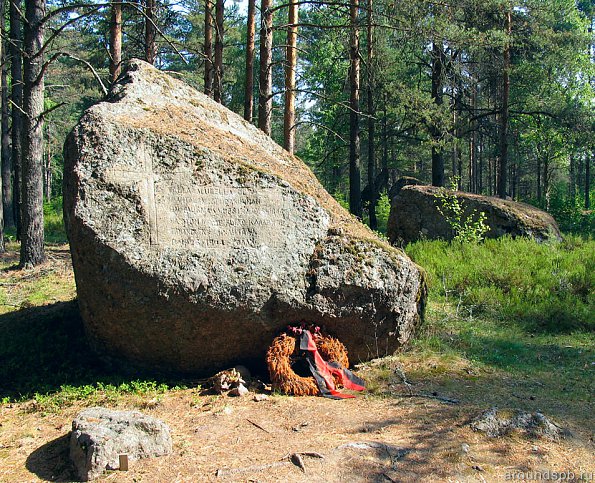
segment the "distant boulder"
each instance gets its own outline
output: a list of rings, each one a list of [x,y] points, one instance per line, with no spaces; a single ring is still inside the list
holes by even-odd
[[[410,186],[402,188],[392,201],[387,230],[389,241],[393,244],[413,242],[422,238],[451,240],[455,235],[451,227],[438,209],[440,202],[438,196],[440,188],[429,186]],[[506,235],[530,237],[540,242],[548,240],[561,241],[562,238],[557,224],[553,217],[547,213],[527,204],[491,197],[456,191],[457,198],[462,201],[466,213],[470,214],[475,210],[486,214],[485,224],[490,228],[485,237],[496,238]]]
[[[391,187],[388,192],[389,199],[391,200],[395,198],[399,193],[403,187],[413,185],[425,185],[428,184],[414,177],[407,176],[403,176],[396,181]]]

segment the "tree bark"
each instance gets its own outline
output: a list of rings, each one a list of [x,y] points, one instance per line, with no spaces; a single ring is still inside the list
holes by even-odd
[[[539,156],[537,158],[536,176],[537,200],[540,203],[542,199],[541,180],[541,160]]]
[[[260,41],[260,61],[259,84],[259,100],[258,127],[270,137],[271,131],[271,121],[273,101],[272,96],[272,49],[273,39],[272,35],[273,21],[273,15],[271,10],[272,4],[272,0],[261,0],[261,18]]]
[[[473,193],[478,193],[478,167],[477,163],[478,153],[478,147],[477,134],[478,124],[477,120],[473,120],[470,125],[471,133],[469,141],[469,190]],[[471,112],[476,112],[477,104],[477,84],[472,77],[471,96]]]
[[[110,63],[109,67],[110,77],[110,82],[113,84],[119,76],[121,71],[122,55],[122,7],[121,3],[112,3],[111,8],[110,35]]]
[[[45,0],[26,0],[26,16],[24,42],[24,87],[23,106],[25,114],[24,118],[23,155],[23,202],[22,239],[20,257],[20,266],[25,267],[37,265],[45,261],[44,240],[43,187],[43,120],[42,115],[44,108],[44,79],[42,74],[43,56],[42,47],[44,32]]]
[[[546,211],[550,209],[550,205],[551,197],[550,188],[549,159],[546,154],[543,161],[543,193],[545,197],[545,203]]]
[[[0,0],[0,15],[1,25],[0,29],[2,36],[0,39],[0,59],[2,60],[1,75],[1,145],[0,143],[1,150],[0,155],[2,175],[0,178],[0,191],[3,197],[3,206],[0,210],[0,253],[5,251],[4,229],[5,227],[4,200],[4,184],[5,164],[10,162],[10,157],[8,151],[8,118],[7,103],[8,99],[7,92],[7,76],[5,60],[5,44],[4,40],[5,36],[5,16],[6,0]]]
[[[368,76],[367,82],[368,138],[368,171],[367,173],[370,196],[369,205],[369,224],[371,229],[377,230],[378,224],[376,213],[376,207],[379,196],[376,180],[376,153],[375,144],[376,140],[375,129],[375,119],[376,115],[374,101],[374,53],[373,4],[373,0],[368,0],[367,50]]]
[[[145,0],[145,59],[149,64],[154,64],[157,56],[156,35],[156,30],[155,26],[156,20],[156,0]]]
[[[213,25],[212,4],[210,0],[205,0],[205,24],[204,28],[205,32],[204,51],[205,68],[204,77],[204,92],[207,96],[212,97],[213,93],[214,72],[213,63],[213,50],[212,37]]]
[[[388,184],[388,115],[387,111],[386,106],[388,102],[388,96],[385,90],[384,97],[384,103],[382,115],[382,170],[385,174],[386,179]]]
[[[224,26],[224,0],[216,0],[215,11],[215,37],[214,88],[214,99],[216,102],[223,103],[223,76],[224,72],[223,61]]]
[[[44,185],[45,197],[46,201],[50,202],[52,198],[52,170],[51,172],[52,167],[51,163],[52,157],[50,149],[48,147],[46,154],[44,169],[44,179],[45,187]]]
[[[571,154],[569,158],[569,187],[568,194],[569,192],[569,197],[573,206],[575,206],[576,196],[576,154]]]
[[[11,177],[12,169],[10,146],[9,117],[10,113],[9,109],[8,80],[8,60],[6,36],[6,29],[5,22],[1,22],[0,28],[2,40],[0,40],[2,50],[1,63],[2,61],[1,74],[1,100],[2,104],[1,117],[1,153],[2,201],[3,205],[2,214],[3,227],[14,227],[14,212]],[[6,4],[6,0],[2,0],[1,18],[5,19]]]
[[[585,210],[590,210],[590,170],[591,158],[587,152],[585,159]],[[592,156],[595,160],[595,148],[592,152]]]
[[[359,125],[360,78],[360,56],[359,33],[358,18],[359,0],[353,0],[350,4],[350,28],[351,32],[350,53],[350,71],[349,75],[350,85],[350,149],[349,153],[350,165],[349,174],[350,188],[349,205],[351,213],[360,219],[362,215],[361,192],[360,140]]]
[[[509,106],[510,82],[511,50],[510,45],[511,41],[512,19],[512,15],[509,10],[506,14],[506,32],[507,36],[503,56],[502,91],[502,102],[500,120],[500,160],[497,192],[499,197],[504,199],[507,195],[508,155],[508,140]]]
[[[288,19],[287,40],[285,75],[285,95],[284,118],[284,146],[287,151],[293,154],[295,149],[295,98],[296,78],[297,56],[297,39],[298,29],[297,24],[299,20],[299,5],[296,0],[290,0]]]
[[[442,83],[444,58],[443,49],[434,41],[432,49],[431,91],[431,95],[435,105],[440,107],[443,103]],[[442,136],[442,129],[435,123],[430,126],[430,134],[433,140],[432,151],[432,186],[444,186],[444,160],[443,149],[437,144],[441,142]]]
[[[14,220],[16,227],[16,239],[21,241],[21,224],[22,216],[21,212],[22,198],[21,194],[22,178],[22,150],[23,118],[21,110],[23,106],[22,42],[22,20],[19,11],[22,4],[19,0],[10,0],[10,50],[9,52],[11,60],[12,112],[11,110],[12,124],[11,138],[12,142],[12,163],[14,172],[13,183],[13,206]]]
[[[248,122],[252,121],[254,98],[253,94],[254,84],[253,79],[255,44],[255,0],[248,0],[247,27],[246,54],[246,76],[245,87],[244,110],[244,117]]]
[[[483,181],[484,167],[484,151],[483,136],[479,135],[478,138],[478,164],[477,187],[477,194],[483,194],[483,189],[484,185]]]

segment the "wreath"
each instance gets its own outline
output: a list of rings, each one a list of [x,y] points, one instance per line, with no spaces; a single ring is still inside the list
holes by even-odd
[[[303,358],[298,344],[297,329],[289,327],[292,334],[283,333],[274,339],[268,350],[266,360],[273,387],[288,395],[303,396],[312,396],[320,394],[320,390],[313,376],[300,376],[294,369],[294,365]],[[320,332],[319,327],[312,330],[318,351],[325,360],[335,362],[344,368],[349,368],[347,351],[344,345],[335,338]],[[339,379],[333,375],[336,383],[340,383]]]

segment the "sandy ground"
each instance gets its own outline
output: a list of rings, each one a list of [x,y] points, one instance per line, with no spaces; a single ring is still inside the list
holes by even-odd
[[[167,393],[161,401],[148,401],[136,396],[129,396],[113,407],[140,409],[165,421],[172,428],[174,451],[171,456],[131,462],[129,472],[107,472],[104,481],[140,482],[249,481],[269,482],[284,481],[307,482],[348,481],[361,482],[422,481],[510,481],[513,474],[532,476],[531,472],[573,472],[577,481],[592,481],[595,470],[594,446],[588,434],[575,429],[572,436],[558,442],[530,439],[522,435],[493,439],[472,431],[467,424],[474,409],[464,404],[451,405],[425,398],[385,398],[360,396],[356,399],[337,401],[316,397],[297,398],[274,395],[263,401],[255,401],[252,394],[242,398],[222,396],[199,396],[195,390],[188,389]],[[4,405],[0,410],[0,481],[19,482],[44,480],[69,481],[74,477],[67,461],[70,422],[82,406],[73,406],[48,414],[41,413],[30,403]],[[317,452],[323,459],[304,456],[305,472],[283,458],[294,452]]]

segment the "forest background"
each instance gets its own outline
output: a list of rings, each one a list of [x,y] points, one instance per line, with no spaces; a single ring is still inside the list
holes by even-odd
[[[594,38],[595,2],[588,0],[486,0],[456,0],[451,2],[367,0],[363,2],[309,1],[253,3],[145,0],[137,2],[45,2],[34,0],[24,7],[17,1],[3,2],[3,134],[2,157],[4,220],[9,233],[21,239],[18,212],[26,213],[32,205],[20,183],[27,178],[26,138],[12,129],[16,119],[39,119],[43,141],[37,173],[46,200],[60,205],[63,166],[62,147],[66,136],[85,109],[105,95],[103,89],[116,79],[122,60],[140,57],[175,75],[252,121],[307,162],[330,193],[373,228],[384,232],[389,209],[391,188],[401,176],[411,176],[436,185],[449,184],[449,177],[463,190],[528,202],[552,212],[565,231],[593,232],[591,168],[595,154],[595,43]],[[30,65],[27,41],[35,24],[26,18],[38,6],[38,49],[45,61],[39,75],[44,77],[43,109],[34,115],[27,111],[27,79],[23,80],[25,100],[19,98],[18,62]]]

